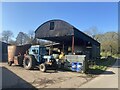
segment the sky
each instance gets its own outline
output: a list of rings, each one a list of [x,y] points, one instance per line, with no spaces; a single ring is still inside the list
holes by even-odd
[[[2,5],[2,30],[11,30],[13,33],[15,37],[16,37],[19,32],[23,32],[27,33],[32,30],[34,31],[43,23],[49,20],[56,19],[60,19],[65,21],[69,23],[77,28],[82,31],[85,31],[92,27],[96,27],[98,29],[99,33],[103,33],[111,31],[113,31],[117,32],[118,30],[118,3],[116,2],[94,2],[74,2],[76,3],[70,2],[63,2],[59,3],[55,2],[17,2],[3,2]]]

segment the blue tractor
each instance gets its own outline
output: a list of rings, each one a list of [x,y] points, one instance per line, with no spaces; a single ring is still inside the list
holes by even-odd
[[[39,45],[34,45],[32,46],[28,49],[27,54],[24,55],[23,65],[25,69],[32,69],[36,67],[37,67],[41,70],[40,71],[44,72],[49,69],[52,69],[57,70],[57,63],[53,56],[51,55],[47,55],[47,52],[46,47],[43,47]]]
[[[45,72],[47,70],[52,69],[57,70],[57,63],[53,56],[52,55],[48,55],[47,53],[48,49],[47,51],[46,47],[38,45],[33,45],[31,46],[26,45],[20,46],[16,47],[16,50],[13,56],[12,57],[11,55],[9,56],[13,58],[11,59],[10,57],[10,60],[8,60],[9,67],[10,66],[11,66],[13,62],[15,65],[17,59],[18,64],[17,62],[18,65],[22,65],[24,68],[28,70],[33,69],[36,67],[37,67],[41,70],[39,71]],[[10,52],[15,50],[15,48],[14,50],[12,46],[11,45]]]

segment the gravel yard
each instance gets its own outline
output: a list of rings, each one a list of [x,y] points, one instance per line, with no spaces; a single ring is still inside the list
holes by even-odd
[[[6,64],[8,63],[0,63],[0,68],[2,68],[2,84],[3,88],[77,88],[81,86],[83,84],[87,82],[93,78],[93,77],[80,73],[67,71],[61,71],[55,72],[52,70],[50,70],[45,73],[41,72],[37,69],[33,70],[26,70],[22,67],[17,66],[13,65],[11,67]]]

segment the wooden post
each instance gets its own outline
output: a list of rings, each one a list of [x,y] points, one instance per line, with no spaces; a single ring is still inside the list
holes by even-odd
[[[49,56],[51,53],[51,45],[49,48]]]
[[[72,55],[74,52],[74,34],[72,37]]]
[[[64,42],[63,44],[63,53],[64,51]]]

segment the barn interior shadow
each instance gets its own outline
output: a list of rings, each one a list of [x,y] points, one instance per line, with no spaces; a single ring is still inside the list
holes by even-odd
[[[0,70],[2,68],[2,90],[11,89],[26,89],[37,90],[37,88],[36,88],[29,83],[24,80],[14,73],[6,68],[5,67],[0,67]]]

